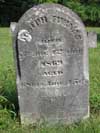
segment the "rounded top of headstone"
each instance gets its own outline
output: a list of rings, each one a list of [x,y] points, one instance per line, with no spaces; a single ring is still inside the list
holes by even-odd
[[[42,4],[34,6],[27,11],[26,12],[21,18],[20,17],[19,23],[25,23],[23,22],[28,21],[28,22],[32,19],[30,18],[35,18],[33,19],[40,17],[41,17],[48,14],[49,16],[49,14],[53,14],[54,12],[54,16],[56,14],[60,15],[61,13],[65,16],[64,17],[68,16],[67,17],[71,18],[77,23],[80,25],[82,26],[80,27],[84,27],[84,25],[79,16],[74,12],[70,9],[62,5],[58,4],[49,3],[46,3]]]
[[[40,26],[39,23],[44,23],[44,21],[48,21],[48,24],[52,23],[53,25],[55,22],[55,25],[52,27],[56,26],[56,22],[57,20],[57,25],[59,26],[60,22],[62,27],[64,27],[65,24],[65,28],[66,28],[70,27],[70,31],[71,29],[73,33],[73,29],[77,29],[76,30],[75,32],[79,32],[80,29],[81,33],[82,34],[84,39],[83,39],[86,44],[87,33],[84,25],[79,16],[70,9],[61,5],[57,4],[53,4],[45,3],[46,4],[42,4],[35,6],[34,6],[25,13],[20,19],[18,23],[16,33],[20,30],[23,29],[28,28],[29,33],[30,31],[30,26],[32,27],[31,31],[32,30],[37,27],[39,30]],[[35,21],[35,26],[34,24]],[[47,19],[49,20],[46,20]]]

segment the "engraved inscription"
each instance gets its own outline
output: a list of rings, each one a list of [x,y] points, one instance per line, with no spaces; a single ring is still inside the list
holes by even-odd
[[[64,18],[59,16],[51,16],[49,19],[47,16],[44,16],[40,17],[34,20],[35,19],[32,19],[26,22],[30,23],[29,24],[31,29],[35,28],[37,26],[41,26],[39,25],[45,24],[49,22],[61,25],[62,26],[69,29],[74,36],[76,40],[77,39],[82,40],[82,35],[80,34],[82,34],[80,30],[76,24],[74,23],[73,22],[68,16],[68,18]]]
[[[23,52],[19,52],[19,57],[20,61],[22,61],[27,57],[29,56],[33,58],[36,57],[40,57],[49,56],[47,57],[52,56],[62,55],[69,56],[75,56],[76,55],[81,56],[83,53],[83,49],[81,48],[71,48],[65,49],[67,48],[63,49],[65,48],[57,48],[53,49],[55,48],[51,49],[51,51],[47,49],[48,50],[42,51],[40,49],[40,52],[38,47],[38,50],[39,51],[33,52],[32,51],[30,52],[26,50]]]
[[[24,86],[28,86],[34,88],[34,87],[45,88],[52,86],[53,87],[68,87],[72,86],[83,85],[87,83],[88,82],[84,79],[72,79],[74,80],[71,79],[65,82],[63,80],[59,81],[60,80],[56,81],[58,80],[54,81],[55,80],[51,81],[53,80],[47,81],[45,83],[39,82],[34,83],[32,82],[23,82],[21,83],[23,87]]]
[[[62,42],[62,38],[61,37],[59,38],[56,37],[55,39],[53,36],[48,39],[42,39],[42,43],[46,43],[55,42]]]
[[[41,66],[44,67],[49,66],[47,67],[51,66],[49,67],[54,66],[59,66],[63,65],[63,61],[61,60],[53,60],[51,61],[41,61]]]
[[[58,70],[60,71],[45,71],[42,76],[59,76],[63,75],[63,70]]]
[[[46,16],[40,17],[34,20],[32,19],[26,22],[30,23],[30,27],[33,29],[33,28],[41,25],[42,24],[46,24],[48,22],[48,18]],[[30,21],[31,21],[32,22],[30,22]]]
[[[52,22],[59,24],[65,27],[65,28],[69,28],[72,33],[74,34],[76,39],[80,39],[81,40],[82,39],[80,29],[78,29],[78,27],[74,24],[72,20],[69,19],[71,18],[66,19],[62,17],[58,16],[51,16],[53,17]]]

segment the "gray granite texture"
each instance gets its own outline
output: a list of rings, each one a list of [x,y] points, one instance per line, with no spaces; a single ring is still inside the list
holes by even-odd
[[[50,123],[55,123],[59,122],[64,123],[70,123],[75,122],[88,117],[89,115],[89,90],[88,92],[89,84],[88,59],[88,42],[89,44],[87,33],[85,27],[82,22],[80,18],[71,10],[63,6],[56,4],[44,4],[37,6],[35,6],[27,11],[22,17],[19,21],[13,33],[14,50],[16,63],[16,72],[17,78],[16,78],[18,93],[19,104],[20,108],[21,122],[23,124],[31,124],[40,121],[44,120]]]

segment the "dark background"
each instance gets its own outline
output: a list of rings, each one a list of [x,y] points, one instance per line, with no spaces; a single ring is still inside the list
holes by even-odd
[[[87,26],[100,26],[100,0],[0,0],[0,26],[9,26],[10,24],[10,22],[17,22],[24,12],[28,10],[30,8],[41,3],[47,2],[58,3],[70,8],[79,15]]]

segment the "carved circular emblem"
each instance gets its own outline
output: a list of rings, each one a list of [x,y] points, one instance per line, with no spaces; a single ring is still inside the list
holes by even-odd
[[[25,41],[30,42],[31,42],[32,38],[32,37],[28,31],[23,29],[24,30],[20,30],[18,34],[18,38],[20,41],[27,42]]]

